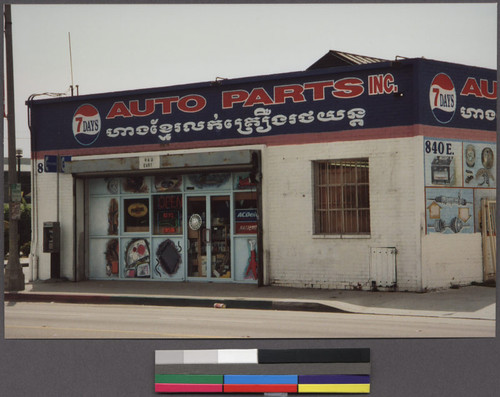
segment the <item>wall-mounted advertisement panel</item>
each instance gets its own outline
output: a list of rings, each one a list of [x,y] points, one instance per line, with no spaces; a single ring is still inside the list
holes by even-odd
[[[494,198],[496,194],[496,144],[491,142],[447,140],[432,138],[424,138],[424,163],[427,233],[438,233],[449,234],[478,232],[482,229],[479,221],[480,215],[480,198]]]
[[[469,233],[474,233],[473,189],[448,188],[446,189],[435,188],[426,188],[426,211],[427,233],[441,233],[446,234]]]
[[[464,169],[464,186],[469,187],[496,188],[496,144],[477,142],[466,142],[463,147]]]
[[[425,186],[445,186],[449,187],[462,186],[462,141],[451,141],[425,138],[424,141],[424,155],[425,177]]]

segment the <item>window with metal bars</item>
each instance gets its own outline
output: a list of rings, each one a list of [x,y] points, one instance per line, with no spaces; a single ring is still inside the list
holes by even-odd
[[[370,211],[369,188],[369,163],[368,158],[314,161],[314,234],[322,235],[366,235],[370,234]]]

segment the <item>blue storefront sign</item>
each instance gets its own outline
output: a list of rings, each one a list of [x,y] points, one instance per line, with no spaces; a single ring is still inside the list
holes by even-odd
[[[45,155],[44,158],[44,172],[49,173],[54,173],[58,172],[58,160],[59,162],[59,172],[64,172],[66,163],[67,162],[71,161],[72,156]]]
[[[438,62],[423,62],[419,74],[420,87],[423,91],[419,103],[420,124],[477,130],[496,131],[496,108],[497,90],[496,71]]]
[[[37,152],[67,149],[78,150],[143,145],[158,145],[158,149],[177,143],[229,140],[244,138],[258,140],[264,137],[343,131],[348,131],[420,124],[494,131],[496,123],[496,83],[494,71],[419,59],[396,62],[317,70],[311,71],[154,89],[45,100],[30,101],[32,129],[35,135],[34,148]]]

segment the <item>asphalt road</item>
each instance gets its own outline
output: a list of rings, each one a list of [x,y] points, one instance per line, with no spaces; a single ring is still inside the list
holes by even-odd
[[[388,338],[495,337],[495,320],[489,320],[356,314],[247,310],[233,309],[105,305],[5,302],[5,339],[56,338],[73,338],[77,339],[98,338],[142,339],[157,338],[348,338]]]

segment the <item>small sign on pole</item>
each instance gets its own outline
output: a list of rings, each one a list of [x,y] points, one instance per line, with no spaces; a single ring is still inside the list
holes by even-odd
[[[19,183],[15,183],[10,185],[11,202],[16,202],[20,203],[22,200],[22,195],[21,184]]]

